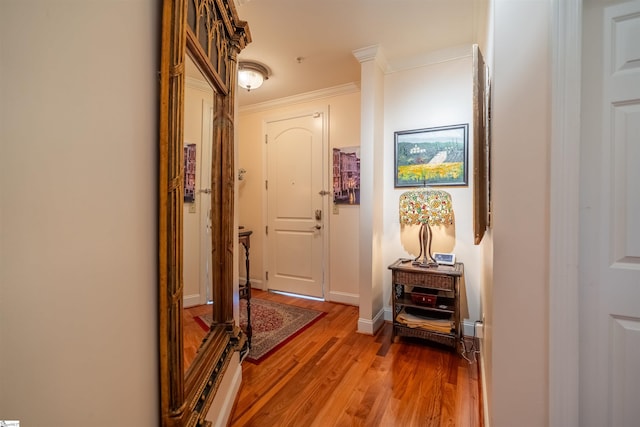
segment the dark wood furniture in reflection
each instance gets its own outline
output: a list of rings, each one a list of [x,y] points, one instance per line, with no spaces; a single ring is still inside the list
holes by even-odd
[[[251,322],[251,294],[250,271],[250,259],[249,255],[251,230],[245,230],[241,227],[239,234],[239,242],[244,247],[245,257],[245,270],[246,278],[244,284],[239,284],[239,299],[246,299],[247,321],[246,334],[249,348],[251,348],[252,329]]]

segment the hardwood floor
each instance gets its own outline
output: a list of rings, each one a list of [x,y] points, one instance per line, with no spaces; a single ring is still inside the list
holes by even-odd
[[[213,309],[212,305],[201,305],[183,309],[183,350],[184,370],[185,374],[186,372],[193,361],[202,342],[206,336],[207,331],[195,321],[195,316],[203,315],[207,313],[211,313]]]
[[[392,344],[390,340],[391,325],[387,323],[376,336],[370,336],[357,333],[358,307],[296,298],[255,290],[252,297],[267,299],[324,311],[328,314],[260,364],[243,363],[243,381],[230,418],[230,426],[457,426],[472,427],[481,426],[479,387],[476,363],[471,364],[452,351],[431,346],[423,342],[404,339]]]

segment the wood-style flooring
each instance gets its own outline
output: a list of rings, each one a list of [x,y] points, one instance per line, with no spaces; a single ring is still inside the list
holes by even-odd
[[[296,298],[255,290],[252,296],[324,311],[328,314],[257,366],[245,361],[242,366],[243,380],[230,419],[229,426],[400,426],[449,426],[474,427],[482,425],[477,366],[450,350],[432,346],[421,341],[401,339],[394,343],[390,341],[391,325],[387,323],[374,337],[357,333],[358,307]]]
[[[205,339],[207,332],[204,328],[195,321],[196,316],[204,315],[213,311],[213,305],[200,305],[183,309],[183,348],[184,372],[186,372],[193,361],[202,342]]]

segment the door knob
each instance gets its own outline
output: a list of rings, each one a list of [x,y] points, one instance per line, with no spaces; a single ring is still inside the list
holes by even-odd
[[[312,229],[318,230],[322,229],[322,226],[317,224],[317,226],[316,224],[313,228],[312,226]]]

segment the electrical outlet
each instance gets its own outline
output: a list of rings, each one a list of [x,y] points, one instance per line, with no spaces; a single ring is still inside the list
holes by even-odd
[[[339,214],[339,208],[337,204],[333,204],[333,214],[335,215]]]
[[[483,322],[479,322],[475,323],[475,334],[476,338],[480,339],[484,338],[484,326]]]

